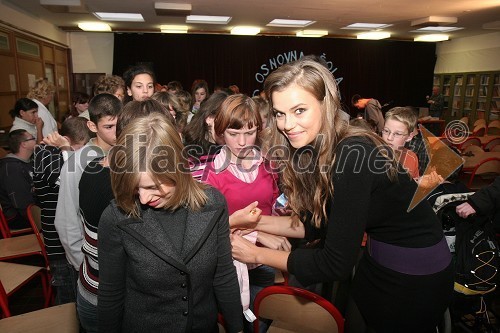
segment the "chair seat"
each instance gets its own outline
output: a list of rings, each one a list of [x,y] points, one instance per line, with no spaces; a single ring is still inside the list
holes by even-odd
[[[21,255],[26,255],[27,253],[31,253],[35,254],[40,253],[40,246],[38,242],[37,238],[35,234],[26,235],[3,239],[0,240],[0,260],[4,260],[14,258]]]
[[[51,333],[56,332],[75,333],[79,333],[79,326],[77,316],[75,303],[69,303],[61,305],[55,306],[27,313],[7,318],[0,320],[0,332],[19,333]]]
[[[0,280],[4,286],[5,292],[9,295],[21,286],[26,282],[30,280],[29,279],[44,268],[37,266],[26,265],[7,262],[0,262]]]

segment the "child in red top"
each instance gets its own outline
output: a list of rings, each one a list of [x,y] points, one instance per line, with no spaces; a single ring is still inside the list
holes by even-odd
[[[259,135],[262,129],[262,121],[255,102],[249,97],[242,94],[228,96],[222,104],[214,120],[214,129],[215,135],[224,138],[225,145],[213,160],[207,167],[209,171],[206,182],[218,189],[226,198],[231,221],[237,217],[238,211],[247,210],[249,205],[255,205],[255,211],[267,216],[272,215],[272,207],[279,194],[276,176],[271,170],[270,164],[261,155],[259,147]],[[259,290],[274,283],[275,270],[267,266],[250,265],[248,274],[246,264],[235,262],[239,276],[241,293],[244,310],[252,308],[253,299]],[[290,245],[284,237],[254,231],[244,237],[250,240],[268,247],[290,250]],[[253,321],[252,312],[244,311],[248,321]],[[251,331],[251,325],[247,325],[246,331]]]

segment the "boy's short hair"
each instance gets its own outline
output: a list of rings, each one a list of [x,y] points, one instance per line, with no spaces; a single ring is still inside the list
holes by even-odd
[[[26,137],[25,133],[29,133],[26,130],[22,129],[18,129],[10,132],[8,136],[8,144],[10,151],[14,154],[18,153],[19,152],[21,143],[25,141]]]
[[[404,124],[408,129],[409,133],[413,132],[417,124],[417,116],[414,111],[410,108],[406,107],[394,107],[387,111],[385,115],[385,121],[392,119],[400,122]]]
[[[91,133],[87,125],[87,119],[82,117],[72,117],[65,120],[61,125],[60,134],[69,138],[71,144],[86,144],[90,139]]]
[[[104,117],[109,116],[113,118],[117,116],[122,108],[122,104],[120,100],[115,96],[111,94],[107,93],[102,93],[104,94],[99,94],[93,97],[89,104],[88,108],[90,121],[91,121],[97,126],[99,120]]]

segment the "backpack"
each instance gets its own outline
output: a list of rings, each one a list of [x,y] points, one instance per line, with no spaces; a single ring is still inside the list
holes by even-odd
[[[455,277],[454,290],[460,294],[469,295],[484,295],[490,293],[496,289],[497,270],[499,266],[499,249],[493,228],[492,221],[487,217],[476,215],[470,216],[466,219],[459,217],[455,210],[457,206],[466,201],[468,197],[471,193],[461,193],[457,194],[449,194],[439,197],[434,206],[436,212],[441,222],[451,250],[455,251],[455,268],[456,272]],[[454,233],[455,235],[455,243],[450,245],[448,237]]]

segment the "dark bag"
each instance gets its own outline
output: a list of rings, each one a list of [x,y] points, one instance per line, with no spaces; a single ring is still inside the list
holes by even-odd
[[[441,208],[438,214],[443,224],[443,229],[447,230],[454,226],[456,236],[455,245],[455,263],[456,273],[454,287],[456,292],[466,295],[483,295],[491,292],[496,289],[497,270],[499,266],[499,250],[494,231],[492,221],[487,217],[476,215],[470,216],[465,219],[460,217],[456,212],[456,207],[465,201],[454,201]]]

